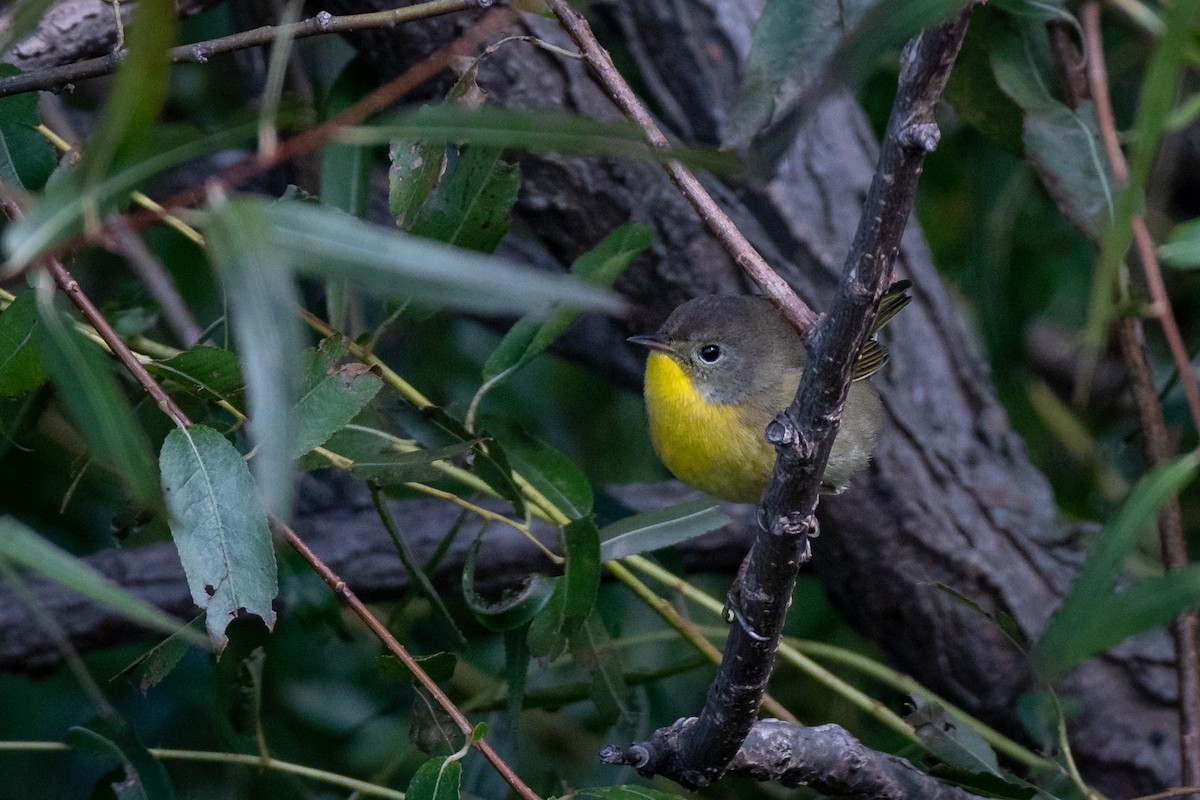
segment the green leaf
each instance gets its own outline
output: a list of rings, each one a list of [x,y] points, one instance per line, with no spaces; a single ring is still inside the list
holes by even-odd
[[[1026,156],[1045,186],[1068,218],[1094,238],[1099,238],[1112,216],[1114,209],[1114,181],[1096,125],[1094,107],[1086,101],[1073,110],[1060,102],[1048,89],[1053,83],[1045,42],[1044,29],[1039,25],[1028,24],[1018,33],[1004,26],[996,26],[990,42],[992,71],[1001,90],[1019,106],[1023,113],[1023,140]]]
[[[546,350],[580,316],[576,311],[558,310],[543,321],[532,318],[522,318],[510,329],[485,364],[482,377],[487,382],[504,372],[515,371]],[[591,250],[577,258],[571,268],[572,273],[591,285],[608,288],[635,257],[652,244],[652,229],[630,221],[616,228]]]
[[[116,760],[120,767],[121,780],[112,782],[111,788],[115,796],[121,800],[170,800],[175,797],[171,783],[164,767],[149,752],[137,738],[135,732],[124,720],[114,716],[94,719],[85,726],[71,726],[64,738],[65,743],[75,749]]]
[[[266,508],[284,519],[289,517],[293,487],[293,461],[299,446],[296,407],[300,387],[302,335],[297,312],[300,302],[291,270],[291,253],[273,246],[265,232],[271,228],[262,203],[232,200],[218,204],[210,213],[205,229],[210,257],[221,274],[232,311],[232,321],[247,390],[249,424],[255,451],[253,471]]]
[[[0,315],[0,397],[9,397],[21,395],[36,389],[46,381],[48,376],[34,345],[38,320],[34,291],[25,291],[18,295],[15,299]]]
[[[342,131],[338,138],[342,141],[360,144],[381,144],[396,140],[430,143],[444,142],[498,148],[518,148],[532,151],[616,156],[658,161],[674,160],[718,174],[731,174],[737,167],[737,161],[731,155],[703,147],[652,148],[645,141],[640,128],[630,121],[600,122],[585,115],[548,110],[524,111],[488,106],[470,109],[457,105],[438,105],[398,114],[377,124]]]
[[[129,192],[151,176],[184,161],[237,144],[252,136],[256,129],[254,125],[244,125],[199,138],[191,132],[183,142],[173,141],[171,136],[159,133],[156,137],[157,148],[142,159],[130,161],[88,187],[82,184],[78,170],[59,170],[52,175],[42,196],[21,220],[9,224],[3,232],[3,245],[9,257],[8,267],[15,270],[26,267],[45,250],[63,243],[82,232],[85,214],[102,213],[116,201],[124,201]]]
[[[990,56],[993,36],[1004,35],[1008,21],[989,4],[979,8],[974,12],[961,49],[946,87],[945,98],[954,108],[960,119],[982,131],[1006,151],[1019,156],[1023,154],[1022,132],[1023,118],[1020,107],[999,88],[993,70]]]
[[[261,242],[281,259],[292,262],[296,269],[315,274],[346,279],[382,296],[404,297],[432,305],[445,305],[459,310],[498,313],[544,310],[557,301],[573,307],[615,311],[622,305],[612,294],[587,286],[571,277],[509,264],[497,259],[369,224],[329,208],[288,201],[271,203],[253,198],[230,199],[227,213],[254,217],[262,222],[256,233]]]
[[[383,386],[383,380],[359,362],[347,362],[340,364],[330,364],[323,377],[305,391],[297,402],[294,411],[297,427],[290,456],[298,459],[313,448],[325,443],[332,435],[349,423],[374,397]]]
[[[357,479],[374,481],[383,487],[410,482],[425,482],[443,477],[444,473],[434,466],[435,462],[448,460],[459,456],[471,450],[475,442],[461,442],[430,450],[420,450],[403,453],[392,450],[356,457],[350,471]]]
[[[144,697],[149,689],[157,685],[174,670],[192,644],[188,637],[177,631],[145,652],[140,655],[121,671],[122,676],[135,677]],[[207,645],[208,641],[203,631],[203,614],[195,618],[179,631],[193,634],[193,638]]]
[[[388,146],[391,163],[389,170],[389,209],[401,229],[408,231],[418,213],[436,186],[445,160],[446,146],[443,142],[430,143],[395,140]]]
[[[1200,218],[1176,225],[1167,242],[1158,248],[1159,254],[1168,266],[1179,269],[1193,269],[1200,268]]]
[[[532,574],[524,582],[519,590],[505,592],[500,599],[493,601],[482,597],[475,590],[475,574],[480,548],[480,541],[469,551],[462,578],[462,589],[467,606],[482,625],[492,631],[503,632],[519,628],[530,622],[546,605],[554,590],[554,581],[544,575]]]
[[[1057,20],[1067,22],[1082,33],[1078,22],[1063,6],[1062,0],[993,0],[992,5],[1008,13],[1042,22],[1048,22]]]
[[[530,654],[528,644],[528,633],[529,623],[524,626],[504,633],[505,667],[504,677],[507,684],[506,701],[506,709],[512,721],[518,720],[522,709],[526,686],[526,681],[530,660]]]
[[[37,107],[38,92],[27,93],[0,98],[0,179],[4,184],[31,192],[41,190],[56,164],[55,149],[44,136],[35,129],[41,123]],[[16,68],[8,64],[0,64],[0,77],[20,74]],[[18,14],[29,3],[17,3]]]
[[[597,612],[594,608],[592,614],[568,637],[573,660],[592,675],[591,696],[601,722],[610,725],[621,718],[628,718],[630,713],[627,707],[627,688],[622,670],[612,642]]]
[[[589,517],[573,520],[562,528],[561,537],[566,558],[563,580],[563,633],[569,636],[591,615],[595,605],[600,583],[600,556],[599,535],[594,519]]]
[[[721,512],[711,498],[700,498],[664,508],[636,514],[604,527],[599,533],[601,541],[600,548],[601,561],[605,562],[677,544],[729,524],[729,518]]]
[[[495,430],[509,464],[557,508],[573,520],[585,517],[592,511],[593,493],[587,477],[575,461],[541,440],[530,435],[524,429],[508,420],[488,420],[489,429]]]
[[[973,772],[999,773],[999,765],[995,754],[985,740],[973,730],[947,715],[944,709],[935,703],[929,703],[918,697],[915,700],[917,709],[904,717],[910,723],[921,740],[933,755],[950,766]]]
[[[114,163],[136,150],[149,139],[166,97],[172,65],[167,51],[174,43],[177,24],[175,6],[173,0],[139,0],[130,24],[126,29],[127,54],[118,68],[112,89],[107,98],[100,119],[85,145],[79,168],[84,186],[92,187],[107,178]]]
[[[786,109],[826,68],[847,31],[855,26],[875,0],[768,0],[756,22],[750,51],[734,108],[729,114],[722,139],[725,146],[737,146],[745,143],[777,116],[776,108]]]
[[[410,233],[476,251],[491,253],[508,230],[510,213],[520,186],[519,167],[502,160],[500,148],[469,146],[461,149],[456,158],[452,159],[439,185],[429,196],[411,226],[406,226]]]
[[[422,764],[412,779],[406,791],[406,800],[459,800],[462,770],[460,760],[451,760],[445,757],[435,757]]]
[[[433,682],[440,684],[451,680],[455,671],[459,658],[453,653],[443,651],[425,656],[413,657],[418,665]],[[383,673],[390,678],[400,681],[418,683],[416,676],[402,663],[394,655],[386,654],[380,658],[380,667]]]
[[[219,650],[226,642],[225,629],[235,617],[248,613],[256,615],[271,629],[276,621],[272,602],[278,590],[275,557],[266,517],[254,481],[240,453],[216,431],[200,424],[186,430],[174,429],[165,439],[160,458],[164,491],[171,518],[170,525],[188,581],[194,603],[206,611],[206,629]]]
[[[1112,594],[1124,561],[1135,545],[1142,530],[1153,522],[1162,506],[1195,478],[1200,459],[1194,452],[1156,469],[1140,480],[1117,514],[1099,535],[1093,552],[1033,650],[1034,662],[1039,673],[1049,682],[1071,669],[1081,661],[1113,644],[1115,633],[1130,634],[1197,603],[1196,576],[1200,573],[1191,568],[1139,583],[1123,592]],[[1162,598],[1153,598],[1143,586],[1155,587],[1164,592]],[[1122,613],[1132,614],[1128,623],[1116,621]]]
[[[207,638],[187,629],[181,622],[142,600],[100,574],[85,563],[55,546],[12,518],[0,516],[0,558],[22,565],[39,573],[58,584],[149,629],[180,637],[191,644],[208,648]]]
[[[100,349],[67,324],[65,318],[54,309],[54,295],[38,296],[37,307],[40,323],[36,329],[35,344],[60,396],[67,406],[93,457],[114,471],[133,498],[144,505],[156,505],[159,501],[158,485],[150,466],[153,462],[149,440],[134,416]]]
[[[173,380],[194,396],[206,401],[225,401],[240,407],[245,391],[239,359],[233,352],[218,347],[198,344],[168,359],[147,364],[147,370],[160,381]]]
[[[563,629],[563,612],[565,600],[565,590],[563,578],[559,576],[551,579],[552,591],[547,603],[531,622],[527,636],[528,647],[531,656],[549,661],[557,658],[566,650],[567,642]]]

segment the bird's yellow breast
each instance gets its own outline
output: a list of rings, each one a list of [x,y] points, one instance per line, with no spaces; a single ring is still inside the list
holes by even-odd
[[[656,351],[649,354],[645,377],[645,396],[652,443],[661,460],[676,477],[691,485],[717,497],[735,502],[755,502],[759,500],[775,460],[775,451],[764,439],[765,420],[753,419],[754,415],[736,406],[709,402],[697,390],[692,381],[677,362],[668,355]]]

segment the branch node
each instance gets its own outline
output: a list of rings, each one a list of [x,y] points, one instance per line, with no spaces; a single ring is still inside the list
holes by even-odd
[[[917,148],[926,153],[933,152],[937,147],[940,141],[940,130],[936,122],[926,121],[907,124],[899,133],[898,138],[900,144],[906,148]]]
[[[315,23],[318,29],[322,31],[327,31],[334,22],[334,15],[326,10],[322,10],[315,15]]]
[[[797,430],[785,413],[781,413],[767,425],[765,436],[768,442],[777,447],[782,446],[789,446],[797,442]]]

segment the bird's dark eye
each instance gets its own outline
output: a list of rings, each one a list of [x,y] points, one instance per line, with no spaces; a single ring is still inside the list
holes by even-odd
[[[701,360],[708,364],[712,364],[719,360],[722,354],[721,349],[717,344],[706,344],[699,349],[699,356]]]

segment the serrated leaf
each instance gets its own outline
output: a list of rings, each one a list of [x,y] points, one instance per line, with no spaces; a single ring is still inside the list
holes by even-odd
[[[240,405],[245,389],[238,357],[232,352],[219,347],[197,344],[185,351],[165,360],[151,362],[146,365],[149,372],[160,380],[173,380],[194,396],[206,401],[226,401],[236,406]]]
[[[205,229],[210,257],[221,275],[232,310],[232,325],[246,385],[249,425],[256,453],[251,465],[266,508],[284,519],[289,518],[293,488],[293,467],[298,429],[296,405],[300,387],[302,336],[298,316],[299,298],[291,270],[292,261],[287,252],[273,246],[265,232],[270,228],[263,204],[232,200],[218,203],[211,211]]]
[[[548,348],[580,315],[576,312],[560,309],[544,320],[523,318],[513,325],[486,362],[483,371],[483,378],[486,382],[507,371],[515,371]],[[635,257],[651,244],[653,234],[649,227],[630,221],[616,228],[591,250],[581,256],[572,264],[571,272],[586,282],[599,287],[608,288]]]
[[[0,516],[0,557],[33,570],[64,587],[149,629],[176,635],[194,645],[208,648],[207,638],[187,629],[184,624],[137,597],[102,575],[83,562],[55,546],[12,518]]]
[[[159,500],[158,486],[151,468],[153,461],[148,437],[133,415],[124,395],[98,347],[67,324],[64,318],[55,310],[52,294],[37,303],[40,323],[36,329],[35,342],[43,364],[48,370],[59,394],[67,406],[93,457],[114,471],[132,497],[144,505],[156,505]]]
[[[21,94],[0,98],[0,181],[9,186],[21,188],[28,192],[40,190],[55,167],[56,161],[54,148],[44,136],[35,129],[40,123],[37,105],[38,95],[35,91]],[[16,68],[8,64],[0,64],[0,78],[20,74]],[[17,8],[30,4],[20,3]]]
[[[391,163],[389,170],[389,209],[401,229],[408,230],[425,202],[436,186],[443,167],[446,151],[446,143],[438,142],[434,143],[416,142],[398,139],[389,144],[389,156]]]
[[[548,110],[523,111],[486,105],[473,110],[453,105],[437,105],[399,114],[367,127],[349,128],[339,133],[339,140],[360,144],[382,144],[395,140],[454,143],[497,148],[519,148],[531,151],[617,156],[658,161],[674,160],[718,174],[730,174],[737,169],[736,158],[711,148],[693,147],[652,148],[646,143],[640,128],[630,121],[600,122],[585,115]]]
[[[508,229],[510,213],[520,186],[519,167],[502,160],[502,149],[476,146],[461,148],[435,190],[428,196],[419,213],[407,229],[413,234],[472,250],[491,253]]]
[[[599,533],[601,539],[600,552],[602,562],[663,548],[698,536],[726,525],[730,520],[710,498],[701,498],[664,508],[640,513],[604,527]]]
[[[349,423],[375,396],[384,384],[381,379],[358,361],[331,367],[332,371],[302,394],[296,404],[294,414],[298,425],[290,456],[297,459],[314,448],[325,443],[332,435]]]
[[[571,277],[512,265],[499,259],[368,224],[330,208],[285,201],[272,204],[257,199],[241,198],[228,201],[231,212],[265,216],[257,234],[266,247],[301,271],[349,280],[381,296],[404,297],[434,306],[443,305],[462,310],[496,313],[509,313],[544,309],[556,301],[574,307],[613,311],[620,307],[619,301],[609,293],[588,286]]]
[[[488,600],[475,592],[475,572],[479,556],[480,542],[469,551],[463,572],[462,588],[466,605],[482,626],[496,632],[503,632],[516,629],[527,624],[546,606],[554,590],[554,581],[545,575],[533,574],[527,577],[519,589],[506,591],[498,600]]]
[[[48,376],[34,345],[35,329],[38,324],[36,302],[33,291],[25,291],[18,295],[15,299],[0,315],[0,397],[17,396],[34,390],[47,380]]]
[[[137,738],[133,730],[124,720],[114,717],[95,718],[87,724],[69,728],[64,740],[72,748],[104,757],[115,759],[120,767],[121,780],[113,782],[111,786],[114,795],[122,800],[171,800],[175,797],[170,780],[163,765],[150,754]]]
[[[273,628],[276,617],[272,602],[278,590],[275,556],[265,514],[254,481],[240,453],[216,431],[200,424],[186,430],[174,429],[166,438],[159,458],[164,492],[170,514],[170,526],[195,604],[206,611],[206,628],[219,650],[227,641],[225,630],[234,618],[247,613],[257,615],[268,628]]]
[[[457,760],[451,760],[445,757],[435,757],[421,765],[412,779],[406,791],[406,800],[459,800],[462,772],[461,762]]]
[[[1159,618],[1166,608],[1174,606],[1173,613],[1196,603],[1196,580],[1200,570],[1190,567],[1177,573],[1137,584],[1121,593],[1112,594],[1124,560],[1133,549],[1142,530],[1153,522],[1162,506],[1195,478],[1200,459],[1194,452],[1156,469],[1140,480],[1129,497],[1098,537],[1094,551],[1034,647],[1033,656],[1038,672],[1048,681],[1057,678],[1091,655],[1112,644],[1113,629],[1129,635],[1139,625]],[[1110,609],[1113,616],[1121,613],[1123,602],[1135,617],[1129,625],[1117,624],[1109,613],[1097,613],[1098,608]],[[1160,603],[1146,594],[1153,590],[1137,588],[1144,585],[1168,592]]]

